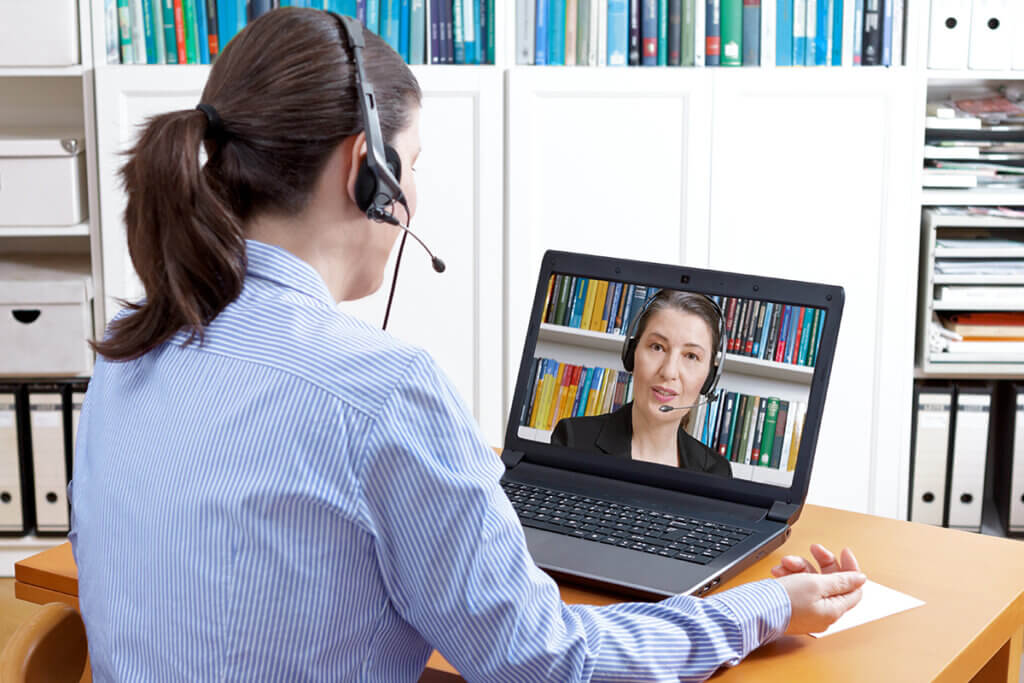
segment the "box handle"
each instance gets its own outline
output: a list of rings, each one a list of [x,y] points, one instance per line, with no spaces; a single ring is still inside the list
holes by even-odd
[[[41,314],[41,309],[14,309],[12,312],[13,317],[18,321],[24,324],[30,324],[37,320]]]

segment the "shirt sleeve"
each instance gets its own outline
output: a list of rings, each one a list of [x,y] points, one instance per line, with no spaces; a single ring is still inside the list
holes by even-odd
[[[531,561],[517,516],[499,483],[504,466],[483,440],[473,420],[452,387],[427,354],[420,352],[412,358],[403,380],[381,410],[368,436],[360,471],[369,527],[374,535],[378,566],[396,611],[470,681],[704,680],[723,664],[735,664],[754,648],[781,633],[789,622],[790,606],[787,594],[774,579],[745,585],[708,599],[677,596],[655,603],[625,603],[602,607],[563,604],[555,582]]]

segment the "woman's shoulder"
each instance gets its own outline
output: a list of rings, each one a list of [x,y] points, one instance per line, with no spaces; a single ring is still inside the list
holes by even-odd
[[[688,461],[696,465],[702,471],[727,477],[732,477],[731,468],[728,460],[700,441],[689,434],[684,430],[680,428],[680,445],[685,450]]]

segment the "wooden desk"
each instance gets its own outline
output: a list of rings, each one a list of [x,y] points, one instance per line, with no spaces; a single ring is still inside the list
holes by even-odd
[[[765,578],[783,554],[808,554],[808,545],[817,541],[837,550],[843,544],[853,547],[866,574],[875,581],[926,601],[926,605],[821,639],[785,637],[757,650],[736,668],[719,671],[714,681],[940,681],[959,682],[971,680],[1018,683],[1024,626],[1024,543],[808,505],[794,528],[791,538],[778,550],[746,570],[728,585]],[[16,563],[15,596],[34,602],[63,601],[77,606],[77,573],[68,543]],[[563,585],[562,597],[569,603],[607,604],[623,599],[617,596]],[[436,651],[430,661],[423,680],[457,680],[453,669]]]

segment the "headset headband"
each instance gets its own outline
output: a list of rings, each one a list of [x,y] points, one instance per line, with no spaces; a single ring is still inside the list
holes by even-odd
[[[385,192],[378,192],[378,196],[374,198],[374,205],[381,209],[403,199],[403,194],[400,184],[387,166],[383,138],[381,131],[374,88],[366,78],[362,53],[365,46],[362,24],[356,19],[348,16],[335,14],[342,26],[352,51],[356,75],[356,82],[367,145],[367,162],[371,171],[384,186]]]

